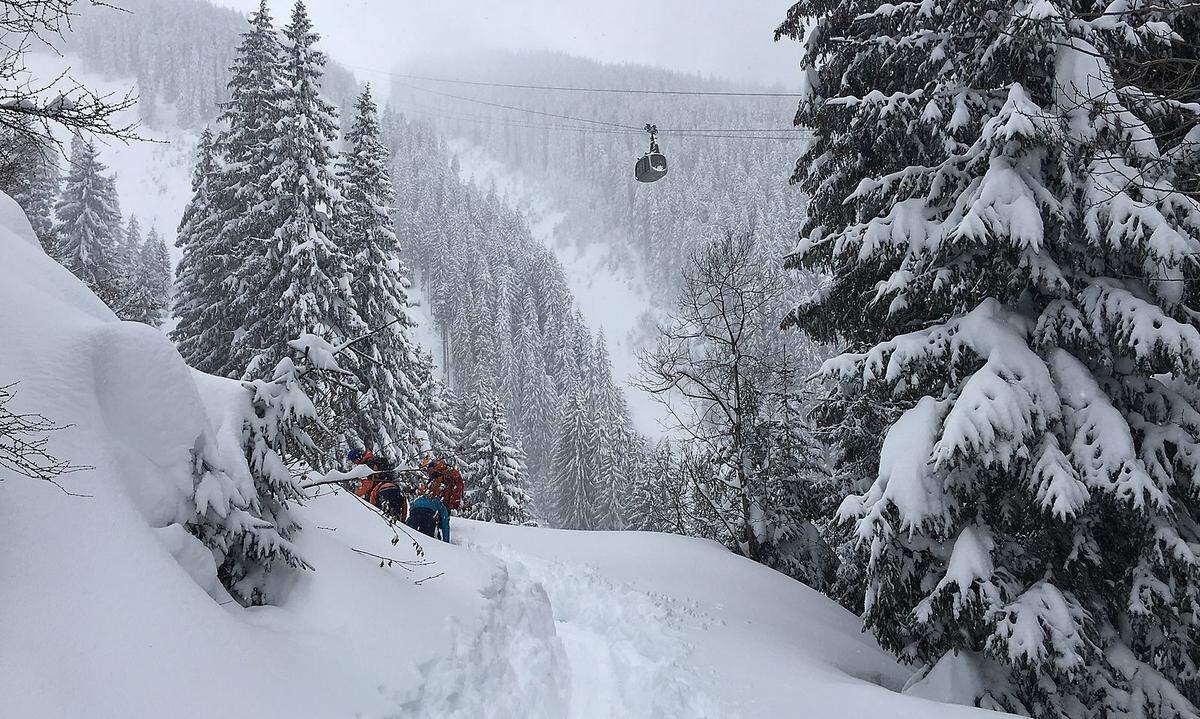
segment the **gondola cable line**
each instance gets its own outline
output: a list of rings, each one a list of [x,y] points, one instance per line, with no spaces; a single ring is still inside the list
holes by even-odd
[[[615,122],[555,113],[448,93],[397,80],[396,84],[413,90],[447,98],[515,112],[519,112],[614,129],[618,132],[639,131],[636,126]],[[656,125],[647,122],[642,129],[650,135],[649,150],[635,162],[635,177],[639,182],[650,183],[658,181],[667,174],[667,161],[657,142],[657,137],[660,133]],[[793,138],[749,135],[716,134],[732,132],[728,130],[686,130],[668,129],[660,132],[677,136],[705,137],[713,139],[757,139],[775,141],[804,138],[798,135]],[[761,132],[768,129],[756,128],[745,132]],[[794,132],[803,132],[800,128]]]
[[[374,72],[391,77],[440,83],[503,88],[590,93],[633,94],[674,96],[757,97],[782,98],[797,98],[799,93],[793,92],[758,91],[757,92],[743,91],[657,90],[640,88],[606,88],[505,83],[438,77],[388,71],[359,66],[350,65],[347,67]]]
[[[451,113],[438,109],[413,104],[409,104],[404,108],[424,116],[483,125],[535,129],[570,131],[586,134],[629,136],[642,134],[641,132],[555,124],[544,124],[517,122],[501,118]],[[728,130],[706,130],[674,131],[670,134],[674,137],[709,139],[760,140],[791,142],[801,141],[808,138],[800,135],[788,136],[750,136],[726,134],[710,134],[733,132]]]
[[[787,141],[798,139],[808,130],[800,128],[668,128],[659,130],[657,134],[664,135],[734,139],[765,139]],[[646,130],[633,125],[568,115],[490,101],[444,92],[406,83],[397,83],[401,86],[439,96],[496,108],[612,128],[631,134],[640,134]],[[765,137],[757,136],[734,136],[739,133],[797,133],[797,138],[783,136]]]

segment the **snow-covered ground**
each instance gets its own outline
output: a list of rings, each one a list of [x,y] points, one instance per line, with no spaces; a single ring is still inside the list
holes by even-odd
[[[590,327],[605,332],[616,378],[624,387],[632,416],[638,429],[653,438],[663,434],[664,409],[648,395],[630,387],[628,383],[639,373],[637,352],[646,342],[657,310],[645,286],[646,280],[636,265],[613,267],[609,247],[598,242],[583,246],[560,230],[565,215],[536,183],[492,157],[483,148],[461,138],[448,141],[449,148],[460,158],[460,177],[484,187],[493,182],[499,193],[524,213],[535,239],[554,251],[564,269],[569,284]]]
[[[455,545],[425,541],[423,558],[350,494],[325,490],[300,509],[299,550],[315,569],[302,574],[281,606],[241,608],[218,585],[211,555],[179,523],[191,492],[191,452],[198,436],[217,436],[240,385],[191,371],[163,335],[142,325],[120,322],[80,282],[43,254],[15,203],[0,194],[0,383],[20,382],[13,410],[41,413],[71,427],[50,436],[50,451],[93,469],[64,478],[69,493],[0,468],[0,715],[26,718],[244,717],[271,718],[530,717],[967,717],[981,712],[896,694],[907,673],[878,648],[853,615],[801,584],[704,541],[664,535],[582,533],[454,521]],[[379,557],[393,557],[403,562],[382,567]]]

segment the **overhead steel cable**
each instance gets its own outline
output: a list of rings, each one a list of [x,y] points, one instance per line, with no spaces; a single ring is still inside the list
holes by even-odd
[[[403,86],[412,89],[462,101],[475,103],[487,106],[539,115],[552,118],[598,125],[642,132],[642,128],[637,126],[599,120],[589,119],[525,108],[447,93],[406,83],[397,83]]]
[[[558,119],[614,128],[624,131],[642,133],[645,129],[641,126],[555,113],[449,93],[404,82],[396,82],[401,86],[414,90],[452,99],[516,112],[520,112]],[[808,133],[805,128],[667,128],[660,131],[663,135],[741,139],[752,139],[733,135],[743,133]],[[552,86],[542,86],[460,81],[464,84],[480,86],[517,87],[536,89],[571,89]],[[385,71],[369,68],[353,66],[389,76],[438,81],[434,78]],[[771,140],[789,140],[798,138],[778,137],[762,137]],[[685,91],[672,91],[659,94],[687,95]],[[780,93],[766,95],[794,97]],[[755,93],[741,93],[751,95]]]
[[[590,134],[607,135],[639,136],[644,135],[644,131],[639,131],[552,124],[543,124],[518,122],[501,118],[489,117],[452,112],[430,107],[421,106],[414,103],[401,109],[413,110],[417,113],[449,120],[472,122],[481,124],[510,127],[572,131]]]
[[[488,125],[536,129],[571,131],[589,134],[610,135],[644,135],[644,130],[628,130],[574,126],[568,125],[527,123],[499,118],[465,114],[461,112],[412,103],[405,109],[414,109],[419,113],[444,119]],[[801,136],[749,136],[728,134],[736,130],[671,130],[672,136],[678,137],[751,140],[798,141],[806,138]]]
[[[458,122],[468,122],[481,125],[562,131],[569,131],[593,135],[644,136],[644,131],[637,132],[622,130],[547,124],[522,123],[496,118],[490,118],[443,112],[414,105],[410,108],[417,114]],[[808,139],[803,136],[757,136],[673,132],[672,137],[681,138],[788,141],[793,142]]]
[[[660,131],[660,134],[682,137],[709,137],[719,139],[760,139],[776,141],[790,141],[802,139],[803,129],[793,128],[768,128],[716,129],[696,128],[692,129],[670,128]],[[640,134],[644,132],[644,128],[626,124],[567,115],[500,103],[444,92],[406,83],[398,82],[402,86],[414,90],[448,98],[516,112],[520,112],[569,121],[585,123],[610,128],[615,128],[624,132]],[[769,132],[781,133],[790,132],[797,133],[796,137],[731,134],[746,132],[758,133]]]
[[[413,80],[473,86],[496,87],[501,88],[593,93],[632,94],[678,96],[756,97],[787,98],[798,98],[798,93],[763,91],[756,92],[746,91],[661,90],[626,88],[603,88],[490,82],[428,76],[382,70],[350,65],[354,68],[379,73],[385,75]]]

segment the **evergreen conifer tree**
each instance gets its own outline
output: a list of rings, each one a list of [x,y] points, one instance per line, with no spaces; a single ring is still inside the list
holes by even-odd
[[[140,253],[143,240],[139,220],[132,214],[120,232],[114,250],[114,263],[119,276],[116,293],[117,305],[112,308],[121,319],[132,321],[145,321],[145,309],[149,302],[148,295],[148,288],[141,284],[142,276],[140,265]]]
[[[55,205],[60,195],[61,177],[57,153],[47,150],[35,154],[35,163],[29,174],[28,180],[14,193],[13,198],[25,212],[37,237],[48,255],[53,256],[56,250],[56,242],[54,233],[55,217]]]
[[[595,480],[596,444],[594,424],[588,414],[586,398],[581,390],[577,388],[566,397],[560,431],[557,436],[550,479],[549,490],[552,499],[553,519],[557,526],[568,529],[589,530],[598,528],[598,494]]]
[[[118,239],[113,233],[113,227],[119,223],[119,212],[109,179],[102,174],[108,168],[99,161],[93,144],[77,137],[71,143],[71,168],[64,184],[62,196],[55,207],[58,220],[54,230],[57,244],[55,255],[59,262],[88,285],[106,303],[113,307],[119,296],[120,267],[117,246]]]
[[[204,371],[231,377],[244,377],[251,358],[264,347],[245,341],[250,321],[262,319],[255,303],[266,303],[264,284],[267,280],[266,248],[278,226],[280,189],[274,186],[277,157],[273,152],[282,128],[282,107],[285,84],[282,68],[282,50],[265,0],[261,0],[257,11],[250,16],[250,29],[244,33],[230,70],[229,99],[222,107],[222,129],[208,149],[202,143],[193,180],[193,196],[181,222],[177,245],[184,248],[184,256],[178,268],[177,312],[180,322],[172,334],[188,363]]]
[[[612,376],[612,369],[605,336],[600,332],[595,344],[590,373],[594,379],[589,397],[591,418],[595,425],[596,451],[596,482],[597,520],[600,528],[615,530],[624,529],[623,495],[626,482],[624,458],[631,454],[624,401]]]
[[[165,244],[156,228],[152,227],[140,249],[138,261],[138,286],[145,294],[144,312],[141,321],[156,327],[161,325],[165,320],[170,303],[171,291],[171,272],[169,255]]]
[[[868,489],[845,497],[838,515],[853,524],[866,556],[864,619],[882,645],[925,668],[972,673],[978,704],[1038,717],[1195,716],[1199,693],[1197,612],[1200,530],[1195,480],[1200,474],[1200,309],[1199,305],[1200,201],[1179,189],[1191,112],[1156,94],[1156,73],[1130,73],[1145,62],[1161,65],[1198,26],[1179,4],[1037,3],[942,3],[934,14],[921,5],[880,6],[857,0],[820,0],[795,4],[779,33],[805,37],[805,87],[796,122],[816,129],[794,177],[813,197],[793,265],[828,272],[834,284],[795,310],[788,321],[819,338],[840,338],[853,350],[825,364],[830,391],[819,419],[841,447],[872,447],[871,433],[882,438]],[[851,416],[854,405],[878,405],[867,424]]]
[[[227,297],[229,274],[237,259],[228,243],[232,235],[223,231],[223,219],[217,191],[221,186],[221,167],[214,134],[206,127],[200,136],[191,180],[192,198],[186,206],[177,231],[176,247],[182,248],[182,256],[176,268],[174,307],[177,324],[170,334],[181,354],[191,367],[213,374],[228,374],[235,319],[228,314],[231,300]]]
[[[334,179],[334,156],[332,148],[338,130],[334,108],[320,96],[320,81],[326,59],[314,46],[320,37],[314,32],[304,2],[296,2],[290,24],[283,29],[285,39],[283,73],[286,83],[279,100],[281,122],[268,141],[269,170],[265,186],[275,193],[273,225],[261,264],[255,263],[245,285],[254,287],[245,316],[248,325],[242,343],[251,354],[243,373],[251,377],[276,364],[285,351],[288,338],[312,333],[342,342],[361,335],[365,329],[354,308],[346,259],[336,242],[334,219],[340,210]]]
[[[418,374],[422,416],[424,420],[423,427],[427,444],[426,451],[453,464],[458,464],[458,456],[462,438],[462,433],[455,416],[456,399],[450,389],[435,376],[433,358],[427,353],[422,353],[419,359]]]
[[[395,446],[407,456],[414,456],[421,447],[407,438],[423,427],[418,352],[408,333],[415,323],[408,315],[409,270],[398,261],[398,243],[388,209],[396,200],[388,169],[388,153],[381,141],[377,110],[368,86],[356,102],[354,122],[346,137],[348,148],[339,172],[343,202],[338,231],[342,249],[350,261],[351,287],[360,319],[371,333],[354,347],[365,360],[362,374],[370,390],[358,403],[357,419],[359,437],[368,446]]]
[[[524,486],[525,480],[524,454],[510,436],[503,404],[484,383],[478,389],[464,429],[463,444],[468,453],[469,461],[464,474],[467,485],[464,500],[464,514],[471,518],[505,524],[519,524],[527,520],[527,506],[529,499]]]

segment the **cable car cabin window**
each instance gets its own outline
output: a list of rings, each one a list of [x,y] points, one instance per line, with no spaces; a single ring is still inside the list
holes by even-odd
[[[635,175],[637,180],[641,182],[654,182],[661,178],[667,174],[667,161],[665,155],[658,153],[651,153],[645,155],[638,160],[635,167]]]

